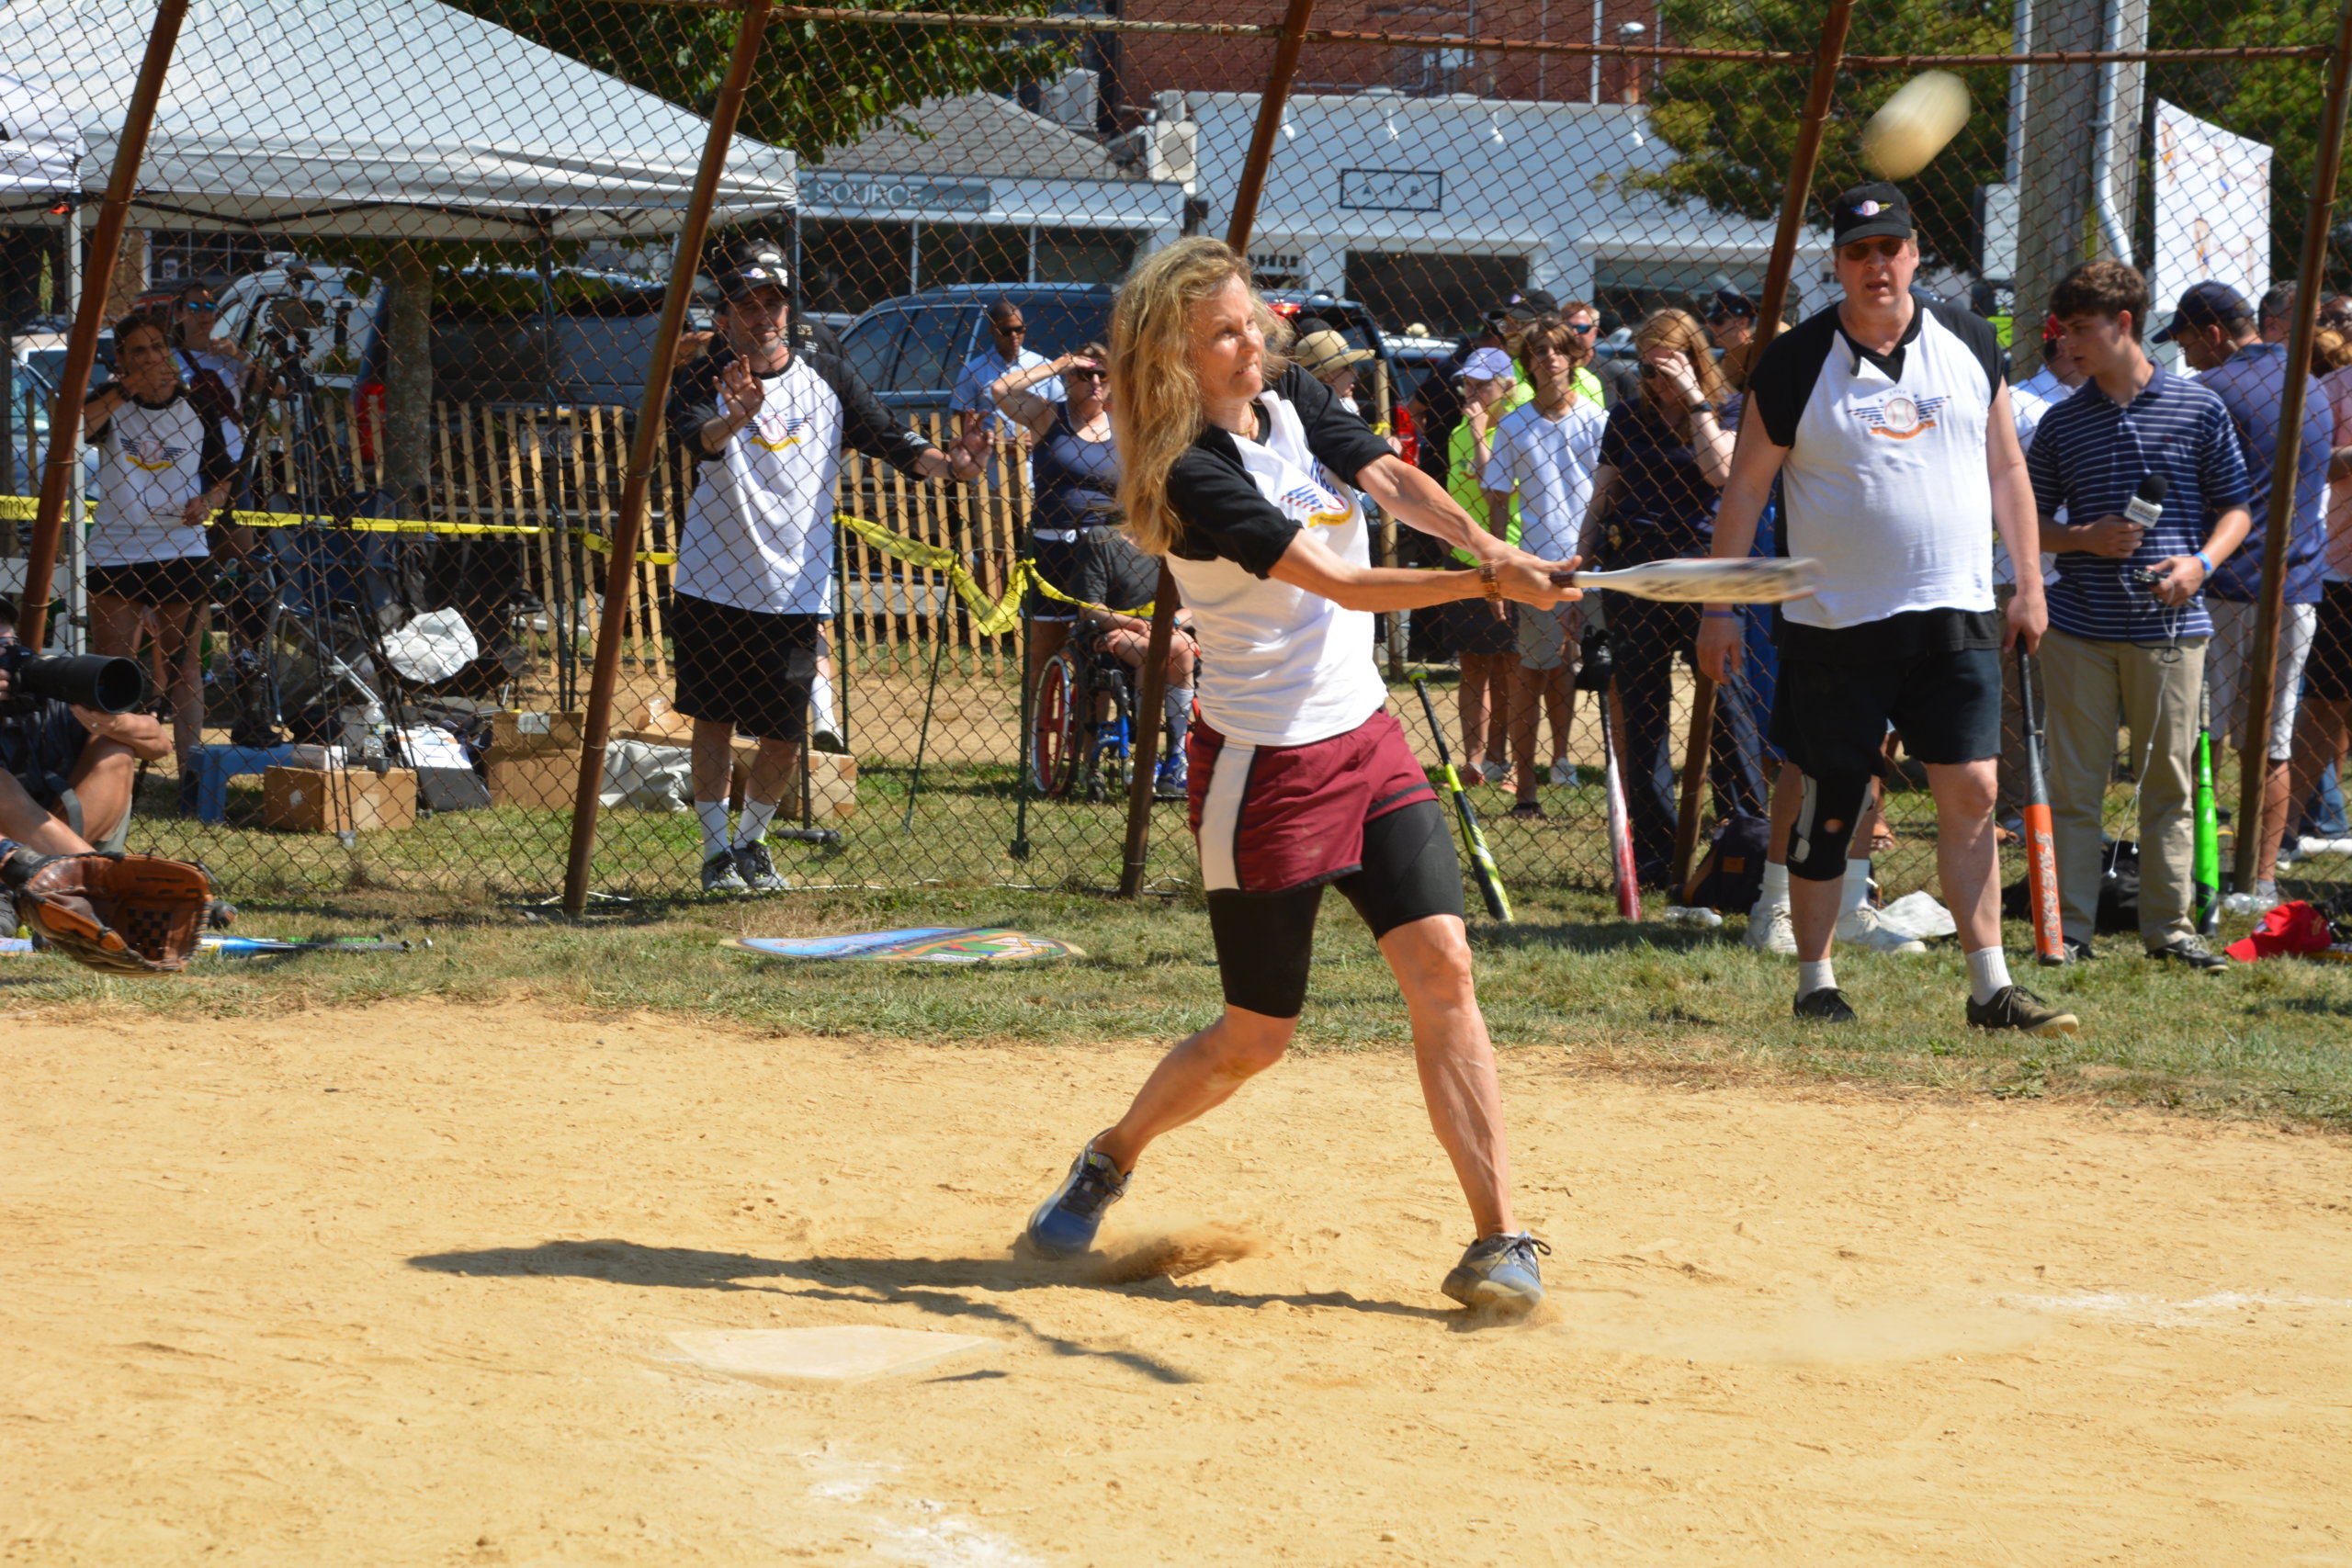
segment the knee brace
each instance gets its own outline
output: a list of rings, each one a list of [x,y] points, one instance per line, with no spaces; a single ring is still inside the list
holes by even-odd
[[[1816,780],[1811,773],[1801,773],[1801,805],[1790,835],[1786,862],[1790,875],[1815,882],[1840,880],[1845,874],[1848,852],[1860,816],[1867,805],[1872,776],[1868,771],[1855,771]]]

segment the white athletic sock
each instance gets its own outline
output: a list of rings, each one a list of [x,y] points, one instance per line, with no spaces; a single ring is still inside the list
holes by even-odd
[[[1760,901],[1769,908],[1788,907],[1790,901],[1788,867],[1785,863],[1776,863],[1768,861],[1763,868]]]
[[[1970,971],[1972,1000],[1983,1005],[2012,984],[2003,947],[1996,945],[1968,953],[1966,956]]]
[[[777,810],[776,802],[761,803],[747,797],[738,815],[738,825],[734,841],[739,848],[762,841],[770,821]]]
[[[1188,731],[1193,697],[1193,688],[1170,686],[1164,691],[1164,715],[1170,728],[1171,747],[1179,751],[1184,746]]]
[[[726,852],[728,849],[728,803],[723,799],[716,802],[695,801],[695,808],[701,826],[706,861],[713,856]]]
[[[1836,988],[1833,964],[1828,957],[1816,961],[1800,961],[1797,995],[1800,999],[1819,990]]]
[[[818,673],[813,677],[810,692],[810,729],[838,732],[833,703],[833,693],[831,680],[825,674]]]
[[[1871,863],[1869,859],[1848,859],[1843,880],[1841,913],[1861,908],[1870,899]]]

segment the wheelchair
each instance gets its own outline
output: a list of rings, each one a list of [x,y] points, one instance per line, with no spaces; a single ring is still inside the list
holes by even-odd
[[[1098,651],[1091,636],[1074,636],[1047,662],[1038,680],[1031,717],[1031,788],[1046,798],[1082,798],[1094,804],[1125,797],[1131,779],[1134,733],[1132,687],[1127,668],[1113,656]]]

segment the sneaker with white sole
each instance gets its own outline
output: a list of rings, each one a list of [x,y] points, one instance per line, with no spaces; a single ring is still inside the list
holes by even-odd
[[[1467,1307],[1499,1307],[1519,1313],[1530,1311],[1543,1301],[1544,1293],[1537,1254],[1549,1254],[1553,1248],[1528,1231],[1487,1235],[1473,1244],[1442,1282],[1442,1293]]]
[[[1797,953],[1790,908],[1786,902],[1768,904],[1760,901],[1750,909],[1745,941],[1747,946],[1777,956],[1794,957]]]
[[[732,851],[721,851],[706,859],[701,871],[701,887],[705,895],[747,893],[750,888],[738,870]]]
[[[1091,1140],[1074,1161],[1064,1179],[1031,1215],[1026,1230],[1027,1238],[1040,1250],[1055,1257],[1073,1257],[1091,1250],[1106,1208],[1125,1195],[1129,1178],[1109,1156],[1096,1152]]]
[[[762,840],[735,847],[731,852],[733,863],[747,890],[756,892],[775,892],[788,889],[790,884],[776,872],[767,843]]]
[[[1495,785],[1509,783],[1510,779],[1510,768],[1506,761],[1487,761],[1483,767],[1482,775],[1486,784]]]
[[[1575,765],[1564,758],[1554,761],[1550,766],[1549,782],[1555,786],[1571,786],[1578,783],[1578,775]]]
[[[1839,918],[1835,932],[1838,942],[1876,953],[1910,955],[1925,953],[1928,950],[1927,943],[1895,930],[1886,924],[1880,910],[1866,903],[1847,909]]]

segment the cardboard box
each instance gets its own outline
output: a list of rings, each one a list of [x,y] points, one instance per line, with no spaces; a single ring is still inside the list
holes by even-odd
[[[818,825],[828,825],[832,818],[848,818],[856,811],[857,760],[852,755],[811,752],[801,753],[814,763],[810,789],[811,818]],[[757,752],[756,743],[739,741],[735,744],[730,780],[730,804],[739,808],[743,801],[750,760]],[[799,819],[801,782],[797,766],[789,776],[778,805],[777,822],[796,825]]]
[[[416,818],[417,781],[413,770],[391,769],[380,774],[367,769],[319,770],[274,765],[264,771],[264,822],[271,829],[321,833],[402,829],[413,826]]]
[[[508,753],[495,748],[486,754],[485,770],[490,800],[493,806],[516,806],[537,809],[571,810],[575,803],[582,760],[582,750],[576,746],[568,750]]]
[[[585,713],[571,712],[503,712],[492,715],[492,729],[489,751],[511,757],[568,751],[577,752],[584,741]]]

